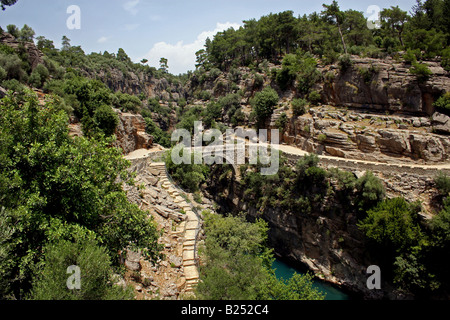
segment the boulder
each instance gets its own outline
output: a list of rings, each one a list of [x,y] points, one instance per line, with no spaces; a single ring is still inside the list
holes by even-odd
[[[444,114],[437,112],[435,112],[432,117],[432,123],[433,129],[437,132],[448,134],[450,133],[450,117]]]
[[[130,250],[127,250],[127,256],[125,261],[125,265],[129,270],[134,271],[140,271],[141,267],[140,263],[141,255],[139,252],[135,252]]]

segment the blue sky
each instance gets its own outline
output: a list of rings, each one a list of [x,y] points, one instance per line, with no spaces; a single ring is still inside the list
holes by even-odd
[[[72,45],[81,45],[86,53],[107,51],[116,52],[122,47],[135,62],[147,57],[150,65],[158,67],[160,58],[164,57],[168,58],[170,71],[175,74],[182,73],[195,68],[195,52],[201,49],[207,36],[211,37],[216,33],[230,27],[239,27],[243,20],[254,18],[258,19],[262,16],[287,10],[292,10],[296,16],[322,10],[322,3],[331,3],[332,0],[310,1],[300,0],[143,0],[19,0],[17,4],[0,13],[0,25],[5,29],[8,24],[14,24],[21,28],[26,23],[36,31],[36,35],[42,35],[54,41],[58,48],[63,34],[70,38]],[[352,9],[364,12],[367,18],[371,15],[366,11],[372,4],[384,8],[397,5],[404,10],[409,11],[417,0],[400,0],[396,1],[380,0],[339,0],[339,4],[342,10]],[[65,24],[69,16],[66,9],[71,5],[78,5],[81,11],[81,30],[69,30]]]

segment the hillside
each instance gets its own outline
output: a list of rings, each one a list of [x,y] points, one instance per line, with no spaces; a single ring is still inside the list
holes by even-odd
[[[324,299],[312,287],[308,275],[285,283],[276,279],[270,268],[271,258],[282,258],[363,299],[448,299],[450,290],[448,277],[450,164],[450,2],[445,0],[419,2],[409,14],[398,7],[382,9],[380,28],[370,28],[363,13],[352,10],[342,11],[336,1],[323,6],[323,11],[296,17],[291,10],[244,21],[242,27],[217,33],[197,54],[197,69],[175,77],[162,63],[159,69],[147,65],[145,60],[135,64],[124,51],[87,54],[64,36],[61,49],[25,25],[21,30],[11,24],[0,30],[0,159],[0,221],[2,240],[0,244],[0,298],[22,299],[75,298],[58,284],[49,280],[75,257],[85,268],[92,268],[86,256],[93,255],[101,268],[87,280],[102,290],[82,291],[78,299],[189,299],[193,295],[202,299]],[[260,173],[261,163],[242,165],[177,165],[163,152],[175,146],[170,137],[177,128],[193,132],[195,121],[201,121],[206,129],[278,129],[280,133],[280,166],[277,173],[266,177]],[[382,290],[372,291],[365,284],[367,266],[378,265],[383,269]]]

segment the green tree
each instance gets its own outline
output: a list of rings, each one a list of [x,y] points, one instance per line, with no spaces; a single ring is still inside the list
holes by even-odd
[[[266,120],[272,115],[274,108],[277,104],[279,100],[279,97],[276,91],[270,87],[266,87],[262,91],[257,93],[252,101],[252,105],[256,114],[258,124],[258,128],[262,128],[264,125]]]
[[[169,68],[168,65],[168,59],[164,58],[161,58],[160,61],[160,70],[161,70],[165,73],[167,73]]]
[[[323,4],[323,8],[326,10],[322,11],[322,15],[326,18],[331,19],[337,26],[342,43],[345,55],[346,54],[348,54],[347,46],[342,32],[342,28],[341,27],[345,19],[345,14],[341,11],[337,1],[333,0],[332,4],[328,5]]]
[[[356,181],[355,185],[356,191],[355,204],[361,212],[365,212],[369,209],[376,205],[385,198],[385,189],[380,179],[374,176],[372,172],[368,171],[360,178]]]
[[[159,255],[158,234],[153,219],[149,219],[148,214],[129,202],[122,187],[123,183],[133,184],[132,177],[127,170],[130,163],[123,158],[120,150],[110,147],[112,140],[79,138],[72,139],[68,133],[68,114],[52,101],[47,101],[43,107],[39,105],[35,94],[27,92],[22,105],[12,96],[7,96],[0,101],[0,192],[0,206],[17,213],[11,217],[11,225],[18,230],[8,243],[13,250],[8,259],[14,273],[10,279],[10,289],[19,300],[27,293],[38,262],[41,257],[40,249],[48,243],[57,240],[73,241],[74,235],[80,231],[94,233],[98,241],[105,247],[116,264],[119,251],[129,246],[134,249],[142,249],[145,255],[155,259]]]
[[[6,6],[11,6],[15,4],[18,0],[1,0],[1,4],[0,6],[3,11],[6,9]]]
[[[30,296],[32,300],[130,300],[135,297],[131,288],[125,290],[120,287],[113,284],[112,268],[111,261],[106,249],[99,246],[95,240],[91,239],[83,239],[76,242],[71,242],[65,241],[49,244],[43,249],[44,253],[43,267],[41,269],[38,276],[33,282],[33,287]],[[80,272],[80,289],[69,289],[67,286],[67,280],[70,275],[66,270],[71,266],[75,266],[79,268]]]
[[[404,252],[410,247],[420,242],[423,238],[423,234],[418,223],[418,212],[421,208],[415,204],[409,204],[402,198],[396,198],[382,201],[377,207],[368,211],[366,218],[358,224],[368,237],[374,240],[385,247],[392,248],[400,252]]]
[[[215,300],[267,300],[271,299],[284,300],[321,300],[325,297],[312,287],[311,277],[296,275],[287,283],[281,280],[277,280],[271,267],[273,260],[273,251],[266,246],[268,226],[263,220],[258,220],[254,223],[247,222],[243,216],[234,216],[223,217],[209,213],[205,213],[206,249],[206,262],[200,269],[200,281],[195,293],[200,299]]]
[[[18,27],[12,24],[11,24],[7,26],[7,32],[9,33],[17,39],[20,37],[20,30],[17,28]]]
[[[68,37],[64,35],[62,38],[62,50],[65,51],[69,50],[71,47],[70,41],[71,41]]]
[[[405,24],[408,20],[408,12],[401,10],[398,6],[394,7],[392,5],[390,9],[383,9],[380,14],[381,21],[382,25],[382,29],[386,31],[387,35],[398,37],[398,40],[403,48],[404,44],[402,36],[405,28]]]
[[[21,30],[19,40],[25,42],[33,42],[33,41],[35,34],[34,30],[26,24],[25,24]]]

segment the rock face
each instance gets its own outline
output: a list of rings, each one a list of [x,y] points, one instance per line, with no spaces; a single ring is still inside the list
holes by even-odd
[[[450,90],[450,79],[447,72],[442,68],[438,62],[425,62],[433,73],[428,81],[422,83],[418,82],[416,76],[409,72],[410,65],[397,62],[390,58],[382,60],[352,56],[353,67],[342,74],[335,65],[321,68],[322,74],[328,74],[327,79],[334,79],[321,84],[315,89],[322,90],[322,99],[324,103],[340,106],[355,107],[359,108],[377,110],[432,115],[434,111],[433,103],[436,97]]]
[[[136,150],[141,149],[148,149],[152,147],[153,143],[153,137],[147,134],[145,130],[146,128],[146,124],[144,119],[141,115],[137,115],[129,113],[124,113],[119,110],[115,110],[119,117],[119,124],[115,132],[117,140],[114,146],[121,148],[124,152],[125,155]]]
[[[29,42],[21,43],[15,39],[15,37],[10,34],[6,32],[0,33],[0,43],[8,46],[15,49],[19,49],[22,44],[27,52],[29,61],[32,69],[36,68],[37,65],[44,63],[43,58],[44,54],[39,50],[37,48],[34,43]]]
[[[450,143],[448,136],[436,133],[445,133],[449,130],[450,118],[444,114],[435,113],[432,118],[400,115],[382,115],[375,113],[367,113],[357,110],[347,111],[337,108],[321,106],[310,109],[309,114],[291,120],[288,124],[287,129],[282,137],[283,142],[297,146],[309,152],[352,159],[389,162],[408,162],[413,163],[419,161],[432,164],[447,162],[450,158]]]
[[[450,117],[444,114],[439,113],[435,112],[432,117],[432,124],[435,131],[440,133],[449,134],[450,134]]]

